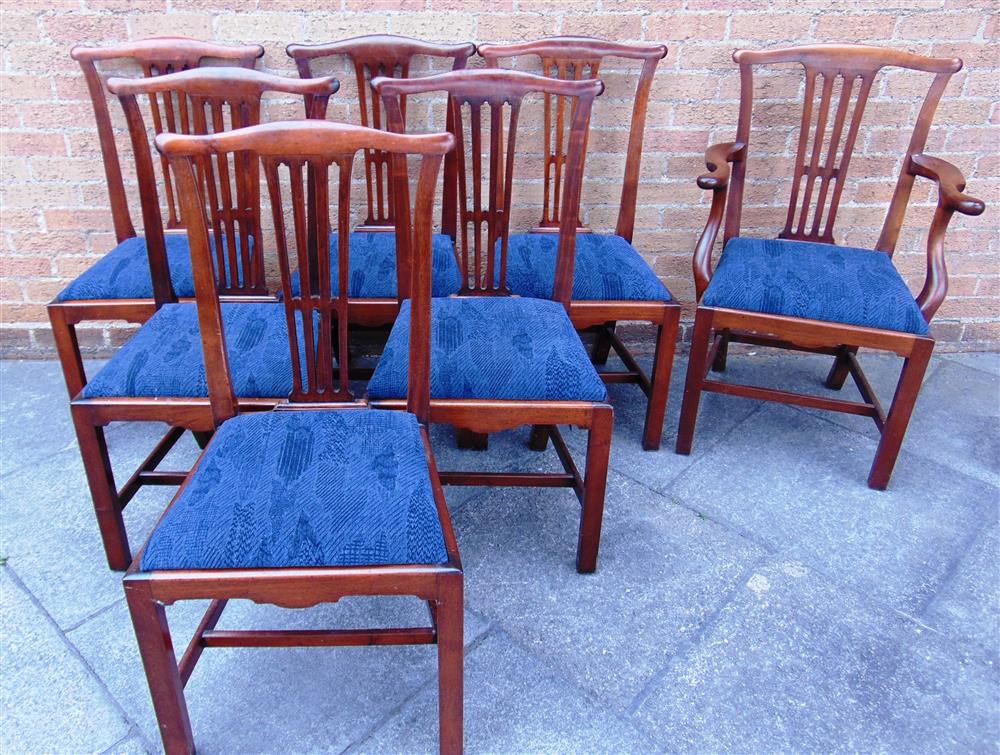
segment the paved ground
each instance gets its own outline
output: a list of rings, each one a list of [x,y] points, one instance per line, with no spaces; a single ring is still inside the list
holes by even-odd
[[[876,443],[868,420],[706,395],[693,456],[677,457],[671,450],[680,394],[676,378],[663,451],[644,454],[638,444],[642,413],[635,387],[615,387],[616,431],[599,573],[581,577],[572,570],[578,508],[568,491],[448,490],[466,570],[466,740],[468,752],[653,752],[878,751],[906,753],[996,751],[1000,740],[1000,610],[998,549],[1000,354],[935,358],[889,491],[873,493],[863,484]],[[0,752],[156,752],[159,740],[118,576],[106,571],[56,363],[6,361],[0,365],[3,393],[0,520],[2,664],[0,668]],[[187,690],[199,752],[430,752],[436,748],[434,648],[314,649],[207,651]],[[423,607],[407,601],[351,601],[297,613],[246,604],[226,613],[223,626],[328,626],[423,619]],[[733,375],[815,390],[828,365],[814,357],[731,358]],[[441,467],[471,462],[501,467],[550,464],[552,460],[524,449],[524,432],[495,437],[488,453],[457,452],[444,432],[436,437]],[[156,428],[116,425],[108,439],[121,462],[136,462]],[[127,509],[129,527],[139,542],[170,494],[148,490]],[[890,397],[897,361],[865,357],[877,388]],[[168,610],[182,644],[194,628],[200,605]]]

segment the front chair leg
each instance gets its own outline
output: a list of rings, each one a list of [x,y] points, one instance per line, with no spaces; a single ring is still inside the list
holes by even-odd
[[[98,525],[109,566],[114,571],[124,571],[131,564],[131,553],[107,447],[103,427],[92,425],[82,411],[73,411],[72,414],[84,469],[86,475]]]
[[[165,751],[168,755],[193,754],[195,750],[191,727],[183,691],[183,686],[171,640],[164,607],[152,597],[147,584],[126,582],[125,592]]]
[[[666,312],[662,323],[657,326],[653,367],[651,377],[651,390],[648,398],[643,437],[643,449],[649,451],[654,451],[660,448],[669,393],[672,368],[675,354],[680,312],[680,307],[671,307]]]
[[[711,335],[713,315],[711,310],[699,308],[696,313],[682,405],[680,416],[675,451],[679,454],[687,455],[691,452],[701,393],[707,365],[706,363]]]
[[[596,570],[603,516],[610,451],[613,429],[613,408],[609,405],[598,405],[594,409],[589,430],[584,477],[584,489],[579,533],[576,565],[578,573],[590,573]]]
[[[611,333],[615,331],[616,322],[610,320],[597,329],[592,347],[591,356],[591,360],[593,364],[601,366],[606,365],[612,346]]]
[[[930,339],[920,339],[916,343],[910,355],[904,362],[900,377],[869,475],[868,484],[870,488],[881,490],[886,489],[894,467],[933,349],[934,341]]]
[[[843,386],[850,372],[850,359],[849,355],[853,355],[857,353],[858,347],[843,347],[837,355],[824,383],[827,388],[834,390],[840,390]]]
[[[463,687],[464,639],[463,588],[462,575],[459,573],[442,578],[442,590],[435,612],[437,632],[439,688],[439,745],[442,755],[460,755],[463,750]]]

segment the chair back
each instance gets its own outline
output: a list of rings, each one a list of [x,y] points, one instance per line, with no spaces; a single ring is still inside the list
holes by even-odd
[[[651,88],[657,65],[667,54],[667,48],[661,44],[628,44],[577,36],[562,36],[506,45],[480,44],[477,49],[489,67],[498,67],[501,61],[510,59],[537,58],[542,75],[562,80],[596,79],[605,58],[613,58],[642,61],[642,67],[634,89],[631,93],[632,106],[623,183],[615,234],[631,242],[633,238],[641,158],[646,118]],[[573,119],[567,114],[567,97],[545,95],[544,118],[546,168],[544,179],[544,199],[540,228],[558,228],[560,224],[560,192],[565,178],[568,138],[565,133]],[[612,93],[610,89],[605,91],[602,102]],[[589,142],[585,136],[584,155]],[[621,97],[621,93],[613,93],[615,99]]]
[[[937,105],[951,76],[963,67],[961,59],[929,57],[881,47],[846,45],[814,45],[760,51],[738,50],[732,55],[740,70],[741,87],[736,146],[749,150],[754,99],[754,70],[758,67],[792,63],[801,65],[804,83],[791,190],[784,227],[778,238],[833,244],[834,225],[863,117],[876,80],[883,67],[896,67],[933,74],[911,133],[894,194],[876,248],[892,255],[915,177],[910,168],[910,157],[923,151]],[[746,158],[733,164],[724,228],[725,241],[739,235],[746,174]]]
[[[149,135],[167,132],[196,135],[216,133],[260,124],[262,95],[267,91],[309,97],[307,117],[324,118],[329,96],[337,91],[340,85],[332,76],[306,81],[239,68],[207,67],[143,79],[109,78],[107,88],[119,98],[124,111],[135,158],[146,237],[157,302],[174,301],[163,238],[164,224]],[[259,165],[244,155],[234,154],[231,160],[221,158],[204,168],[219,175],[209,182],[212,227],[215,241],[218,282],[222,294],[267,294],[261,234]],[[166,228],[175,229],[182,227],[178,187],[165,157],[159,156],[167,211]],[[150,123],[146,122],[138,98],[148,99]]]
[[[123,176],[108,104],[108,94],[98,66],[138,68],[145,78],[199,67],[211,61],[222,61],[229,65],[252,69],[265,52],[261,45],[223,45],[182,37],[156,37],[103,47],[75,46],[69,54],[81,67],[94,111],[97,129],[106,177],[115,232],[119,243],[136,235],[125,189]]]
[[[586,139],[593,102],[604,88],[600,80],[564,81],[520,72],[489,69],[452,72],[409,80],[377,78],[372,84],[383,100],[390,129],[401,133],[405,128],[399,99],[403,96],[429,92],[445,92],[456,141],[454,170],[445,176],[445,187],[453,183],[456,202],[449,205],[448,192],[443,196],[444,230],[457,244],[462,273],[462,294],[510,294],[506,281],[508,247],[517,151],[517,137],[522,100],[530,93],[568,98],[572,103],[565,157],[559,159],[564,168],[559,229],[560,237],[552,297],[568,306],[572,291],[573,265]],[[544,165],[551,165],[552,153],[546,151]],[[484,121],[488,123],[488,137],[484,137]]]
[[[380,101],[370,86],[372,79],[381,76],[408,79],[415,59],[422,58],[433,60],[451,61],[452,70],[464,69],[475,50],[473,43],[435,44],[403,36],[389,35],[366,35],[328,43],[311,45],[290,44],[285,51],[294,61],[300,76],[305,79],[314,77],[313,66],[315,62],[332,58],[346,58],[355,75],[357,90],[358,111],[357,122],[366,127],[386,129],[387,125]],[[364,155],[364,177],[367,196],[367,209],[361,227],[369,230],[391,227],[394,221],[390,196],[390,155],[367,149]],[[404,123],[406,116],[406,98],[403,96],[400,106]],[[453,155],[449,154],[445,159],[446,170]],[[451,130],[450,123],[446,123],[446,130]]]
[[[205,207],[217,176],[206,167],[210,162],[242,152],[262,165],[272,210],[290,349],[293,390],[288,400],[301,403],[323,403],[351,401],[347,358],[334,365],[333,344],[338,343],[341,355],[348,354],[349,231],[352,172],[358,153],[372,148],[391,154],[394,185],[407,184],[407,156],[419,156],[415,209],[411,215],[407,191],[394,191],[397,245],[411,255],[411,319],[407,406],[423,422],[429,411],[431,231],[434,191],[443,157],[454,145],[454,138],[446,133],[408,136],[357,126],[320,121],[288,121],[262,125],[207,136],[160,135],[155,142],[175,170],[190,241],[209,392],[214,420],[220,423],[238,411],[225,346],[218,285],[212,268],[209,215]],[[331,201],[336,196],[336,228],[339,236],[338,293],[332,293],[330,245],[316,240],[329,238],[332,226]]]

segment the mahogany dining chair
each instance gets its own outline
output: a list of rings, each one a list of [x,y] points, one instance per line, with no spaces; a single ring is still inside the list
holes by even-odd
[[[616,227],[613,234],[590,233],[586,228],[577,229],[573,285],[569,314],[576,328],[595,332],[592,355],[595,363],[604,366],[612,349],[622,361],[626,370],[603,370],[599,373],[606,383],[637,383],[646,396],[646,411],[642,440],[643,449],[655,450],[660,447],[680,318],[680,305],[633,244],[634,229],[646,116],[655,70],[668,49],[660,44],[627,44],[585,37],[554,37],[508,45],[480,44],[477,50],[491,68],[511,58],[536,60],[543,75],[559,79],[596,79],[606,58],[642,62],[634,91],[611,93],[616,98],[628,94],[631,106],[623,179]],[[543,126],[546,136],[546,156],[542,216],[534,233],[511,234],[507,278],[512,293],[550,299],[557,248],[565,179],[567,103],[563,97],[546,97]],[[617,321],[649,322],[655,329],[655,347],[649,376],[616,332]],[[615,101],[603,102],[610,94],[606,91],[596,108],[612,108]]]
[[[327,68],[346,60],[357,90],[357,109],[351,119],[366,127],[386,129],[385,115],[380,101],[371,88],[371,80],[379,76],[409,78],[418,66],[441,62],[456,70],[463,70],[476,49],[472,43],[436,44],[402,36],[380,34],[355,37],[322,44],[291,44],[285,49],[303,79],[314,77],[317,64]],[[352,321],[363,326],[386,327],[393,323],[398,312],[397,257],[394,243],[389,154],[367,149],[364,155],[364,184],[367,201],[361,223],[352,231],[349,288]],[[451,236],[443,232],[433,234],[433,292],[435,296],[446,296],[459,291],[461,274]],[[331,237],[331,245],[336,255],[338,239],[336,234]],[[361,369],[352,372],[359,377],[370,375]],[[454,155],[445,156],[446,171]],[[406,117],[405,97],[401,112]]]
[[[444,178],[448,186],[444,228],[454,230],[463,274],[460,295],[434,299],[432,310],[431,420],[480,434],[528,425],[540,426],[550,434],[565,472],[561,473],[483,472],[442,471],[442,483],[456,485],[572,487],[582,504],[576,563],[579,572],[596,570],[614,412],[604,387],[568,315],[585,141],[592,105],[604,86],[598,80],[564,81],[518,72],[479,69],[406,79],[378,77],[371,84],[384,101],[389,130],[404,131],[401,97],[444,92],[456,140],[455,158]],[[515,173],[521,106],[528,95],[555,95],[570,98],[574,105],[567,152],[564,204],[553,298],[546,300],[512,296],[506,281],[508,244]],[[408,327],[412,317],[409,303],[404,302],[368,387],[369,400],[376,406],[401,407],[406,385]],[[559,423],[588,429],[586,465],[582,476],[558,430]]]
[[[948,280],[942,241],[953,212],[979,216],[985,204],[964,194],[965,181],[956,166],[924,153],[935,110],[951,76],[963,67],[960,59],[931,57],[885,48],[859,45],[816,45],[761,51],[740,50],[733,54],[741,76],[741,100],[735,141],[710,147],[705,157],[709,173],[698,178],[699,187],[713,192],[710,215],[693,257],[698,303],[676,448],[683,455],[691,451],[701,392],[706,391],[872,417],[881,436],[867,482],[871,488],[886,489],[935,343],[928,326],[947,293]],[[836,245],[833,228],[865,109],[880,70],[892,66],[933,75],[909,140],[881,234],[873,249]],[[740,232],[751,135],[755,67],[797,63],[806,81],[786,224],[775,240],[743,237]],[[725,371],[728,345],[731,341],[832,355],[834,359],[825,386],[838,391],[850,374],[862,398],[860,402],[708,379],[707,370]],[[891,260],[916,177],[926,177],[938,185],[938,202],[928,236],[926,280],[915,298]],[[893,353],[905,359],[889,412],[885,413],[856,356],[860,347]],[[719,229],[724,227],[724,249],[713,272],[712,253]]]
[[[431,280],[431,223],[434,190],[443,157],[455,142],[449,133],[410,136],[330,122],[300,121],[267,124],[208,136],[160,135],[156,142],[176,173],[193,260],[198,317],[213,425],[217,431],[124,577],[124,587],[165,750],[170,755],[196,752],[184,687],[205,648],[437,644],[441,753],[461,753],[463,744],[463,576],[461,562],[428,437]],[[316,238],[327,238],[335,223],[342,249],[348,250],[352,170],[364,149],[388,153],[395,178],[405,181],[407,155],[418,159],[417,197],[413,221],[404,191],[394,195],[396,239],[411,255],[409,366],[404,411],[377,411],[353,402],[346,365],[333,363],[332,342],[347,337],[349,254],[335,260],[327,243],[314,250]],[[282,290],[280,337],[290,358],[281,365],[290,391],[273,411],[241,413],[236,358],[213,263],[212,229],[214,161],[248,159],[262,164],[273,216]],[[228,600],[241,599],[297,610],[349,596],[412,596],[428,603],[429,626],[358,629],[215,629]],[[211,600],[186,652],[177,661],[164,606],[182,601]],[[292,271],[300,272],[300,291],[292,291]],[[342,286],[334,291],[330,268]],[[335,216],[329,204],[337,196]]]
[[[149,77],[198,68],[213,61],[252,70],[265,51],[261,45],[223,45],[182,37],[156,37],[103,47],[75,46],[69,54],[81,67],[94,112],[110,202],[112,223],[118,245],[63,289],[47,307],[56,347],[71,400],[86,385],[86,376],[75,326],[83,322],[113,320],[141,323],[150,318],[160,304],[194,296],[186,237],[181,232],[166,234],[146,226],[140,236],[130,207],[108,102],[108,91],[98,65],[115,69],[128,68]],[[180,115],[173,111],[172,102],[150,103],[152,126],[156,133],[173,130]],[[168,206],[167,229],[179,229],[178,200],[169,187],[164,198]],[[139,185],[140,197],[148,194],[147,187]],[[141,206],[146,212],[148,199]]]
[[[143,485],[180,485],[186,473],[156,468],[188,429],[203,445],[212,429],[206,374],[199,344],[197,312],[193,302],[162,302],[136,333],[71,400],[71,411],[107,558],[112,569],[124,570],[132,560],[121,512]],[[212,196],[212,243],[219,288],[227,299],[225,306],[237,390],[247,405],[269,406],[288,397],[286,367],[289,356],[283,333],[283,310],[271,295],[247,295],[258,285],[263,286],[264,237],[260,221],[260,178],[257,164],[238,154],[204,168],[220,176],[218,193]],[[327,98],[337,90],[338,82],[330,77],[305,81],[237,68],[208,67],[143,79],[112,78],[107,88],[119,97],[128,122],[138,174],[143,191],[143,217],[149,238],[162,235],[158,184],[140,97],[174,103],[179,116],[170,125],[183,133],[202,134],[259,124],[261,99],[265,92],[311,97],[310,111],[317,118],[324,117]],[[164,422],[170,429],[120,489],[116,486],[103,427],[114,421]],[[184,200],[174,185],[167,195]],[[168,170],[166,187],[177,179]],[[189,258],[183,269],[193,272]],[[178,211],[176,222],[183,221],[183,211]]]

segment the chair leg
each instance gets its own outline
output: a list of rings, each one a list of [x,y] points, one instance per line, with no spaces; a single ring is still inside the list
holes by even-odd
[[[131,554],[107,447],[103,428],[90,423],[83,412],[73,411],[73,420],[98,524],[109,567],[113,570],[120,571],[127,569],[131,562]]]
[[[680,307],[673,307],[667,310],[662,323],[658,325],[651,382],[652,389],[648,398],[643,438],[643,449],[649,451],[659,450],[661,443],[676,345],[680,311]]]
[[[828,375],[824,382],[825,387],[834,390],[840,390],[843,386],[850,372],[848,354],[857,354],[858,347],[844,347],[836,357]]]
[[[484,451],[488,449],[488,434],[482,433],[478,433],[462,428],[456,428],[456,437],[457,447],[461,449],[476,450]]]
[[[706,367],[706,363],[711,335],[713,317],[711,310],[697,309],[693,333],[675,450],[679,454],[690,455]]]
[[[610,333],[614,332],[616,325],[615,321],[609,321],[599,328],[596,333],[591,352],[591,360],[594,365],[606,365],[612,345]]]
[[[463,750],[463,701],[464,629],[463,578],[461,572],[441,579],[441,593],[435,613],[437,630],[439,687],[439,744],[442,755],[460,754]]]
[[[57,306],[48,308],[48,313],[53,335],[69,396],[71,400],[77,396],[86,384],[87,380],[74,324],[67,322],[63,309]]]
[[[613,408],[609,405],[597,405],[594,409],[588,435],[583,499],[579,532],[576,564],[578,573],[593,573],[596,569],[603,517],[604,504],[613,427]]]
[[[545,451],[548,445],[549,437],[549,430],[547,425],[533,425],[528,444],[529,449],[535,451]]]
[[[727,366],[728,350],[730,342],[730,335],[728,330],[722,332],[718,350],[711,366],[712,372],[724,372]]]
[[[189,755],[195,752],[194,742],[183,690],[183,686],[171,640],[164,607],[151,596],[147,585],[126,582],[125,592],[165,751],[167,755],[184,754]]]
[[[192,434],[200,450],[204,450],[212,438],[214,433],[210,431],[199,431],[191,430]]]
[[[868,478],[868,486],[873,489],[886,490],[912,413],[933,348],[934,342],[928,338],[917,341],[910,355],[904,362],[900,377]]]

